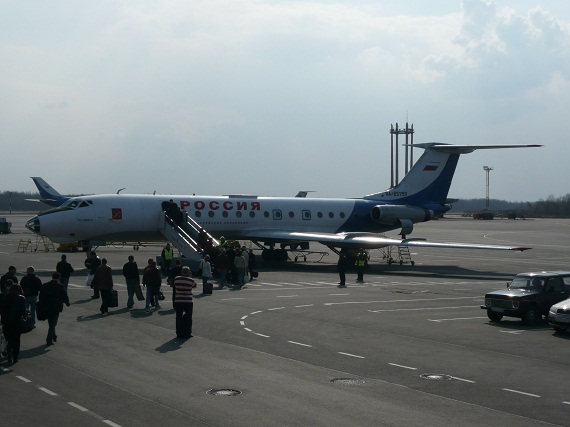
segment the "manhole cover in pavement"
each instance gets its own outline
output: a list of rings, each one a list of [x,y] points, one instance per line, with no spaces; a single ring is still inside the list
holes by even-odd
[[[453,379],[453,377],[449,375],[445,374],[421,374],[420,377],[424,379],[433,380],[449,380]]]
[[[365,383],[365,381],[361,379],[353,378],[334,378],[330,380],[332,383],[348,385],[360,385]]]
[[[211,395],[218,396],[235,396],[241,394],[241,391],[233,389],[229,389],[224,388],[220,389],[209,389],[207,393]]]

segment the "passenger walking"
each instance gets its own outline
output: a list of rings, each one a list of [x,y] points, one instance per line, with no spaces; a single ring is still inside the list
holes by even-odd
[[[95,251],[91,251],[84,263],[85,267],[86,267],[88,272],[87,281],[87,285],[94,289],[94,294],[90,297],[93,299],[99,299],[99,290],[94,287],[92,282],[95,274],[101,264],[101,259],[97,256]]]
[[[218,276],[219,289],[221,289],[226,285],[228,273],[230,269],[230,264],[228,256],[225,250],[221,248],[221,251],[216,260],[216,269]]]
[[[52,275],[52,280],[42,285],[39,296],[39,302],[42,306],[42,310],[45,314],[48,322],[48,332],[46,340],[46,346],[50,346],[57,341],[56,328],[58,321],[59,313],[63,311],[63,306],[64,302],[69,308],[70,304],[68,296],[63,286],[59,281],[60,275],[56,271]]]
[[[33,326],[35,329],[36,315],[36,305],[38,297],[39,292],[41,288],[42,284],[41,280],[36,276],[35,271],[33,266],[29,266],[26,271],[28,272],[22,279],[20,283],[22,288],[25,299],[25,309],[29,312],[32,319]]]
[[[134,258],[132,255],[128,257],[128,262],[123,265],[122,271],[126,281],[128,298],[127,299],[127,308],[132,309],[134,305],[134,296],[137,291],[140,287],[140,279],[139,272],[137,264],[134,260]]]
[[[341,251],[339,257],[337,264],[337,269],[339,276],[340,281],[338,287],[342,288],[346,287],[346,268],[347,270],[349,264],[348,260],[344,251]]]
[[[67,292],[70,275],[75,271],[69,262],[67,262],[67,258],[65,254],[61,254],[61,261],[58,262],[56,266],[56,270],[60,275],[60,282],[63,286],[66,292]]]
[[[196,283],[192,278],[190,268],[185,265],[182,269],[182,274],[174,278],[174,286],[176,293],[176,299],[174,303],[174,307],[176,311],[176,332],[177,338],[183,339],[192,337],[192,326],[193,302],[192,289],[196,287]]]
[[[155,261],[151,257],[148,261],[148,264],[143,271],[143,277],[142,282],[145,287],[146,285],[146,304],[145,309],[147,313],[150,313],[151,311],[150,307],[152,302],[156,310],[160,309],[159,301],[159,297],[161,282],[161,274],[156,265]]]
[[[236,284],[238,288],[242,287],[244,283],[244,276],[246,265],[244,257],[242,255],[241,250],[238,250],[234,259],[234,264],[236,272]]]
[[[1,321],[4,336],[7,342],[7,356],[9,364],[17,363],[20,350],[21,322],[26,311],[25,306],[25,299],[22,293],[21,287],[16,283],[10,283],[12,279],[7,279],[6,282],[7,295],[2,299],[1,312]]]
[[[113,289],[113,285],[112,270],[107,264],[106,258],[102,258],[100,267],[97,270],[93,278],[93,288],[99,292],[101,296],[101,304],[100,311],[103,316],[108,313],[109,304],[111,297],[111,293]]]
[[[18,279],[16,275],[16,267],[14,266],[9,266],[8,272],[7,272],[3,275],[0,278],[0,292],[4,292],[6,285],[7,280],[11,280],[13,285],[14,284],[18,284]]]
[[[245,246],[242,246],[242,248],[241,253],[245,261],[244,276],[244,283],[247,283],[249,280],[249,254]]]
[[[206,255],[201,261],[200,265],[202,272],[203,289],[202,294],[212,294],[211,284],[207,281],[212,278],[212,270],[210,262],[210,256]]]
[[[256,258],[252,248],[249,249],[248,258],[248,268],[249,272],[250,280],[254,280],[257,274],[256,269]]]
[[[182,267],[181,263],[179,259],[178,258],[175,262],[175,266],[169,270],[169,274],[168,276],[167,283],[172,289],[172,303],[174,303],[175,299],[174,278],[182,274]]]

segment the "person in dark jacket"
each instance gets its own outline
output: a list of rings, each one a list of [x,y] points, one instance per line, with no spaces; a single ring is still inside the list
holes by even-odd
[[[6,283],[7,280],[11,280],[13,284],[18,284],[18,279],[16,276],[16,267],[14,266],[9,266],[8,272],[1,276],[0,279],[0,291],[3,292],[5,291]]]
[[[88,272],[87,285],[94,289],[94,293],[91,298],[93,299],[97,299],[100,297],[99,292],[93,285],[92,281],[95,274],[101,264],[101,259],[97,256],[95,251],[91,251],[89,255],[85,260],[84,264]]]
[[[140,285],[140,279],[139,272],[137,264],[134,260],[134,258],[132,255],[128,257],[128,262],[123,265],[122,271],[126,281],[128,298],[127,301],[127,306],[130,310],[134,305],[134,295]]]
[[[55,271],[52,275],[52,280],[43,284],[39,294],[39,302],[42,306],[42,310],[46,315],[49,327],[46,342],[46,346],[50,346],[57,341],[57,337],[55,329],[59,318],[59,313],[63,311],[63,306],[64,302],[69,308],[70,303],[68,296],[63,286],[59,281],[60,275]]]
[[[62,253],[61,257],[61,261],[57,263],[56,267],[56,271],[60,274],[60,282],[63,286],[66,291],[67,292],[70,275],[75,271],[69,262],[67,262],[66,255]]]
[[[339,276],[340,281],[338,287],[342,288],[346,287],[346,270],[349,266],[349,262],[346,255],[344,251],[341,251],[337,264],[337,269]]]
[[[29,266],[27,269],[27,273],[22,279],[20,283],[23,290],[23,294],[25,298],[26,306],[26,311],[29,311],[30,315],[33,320],[33,324],[35,328],[36,314],[36,305],[39,292],[41,288],[42,284],[41,280],[35,275],[35,271],[33,266]]]
[[[25,301],[21,287],[17,283],[12,283],[6,282],[7,295],[2,299],[1,314],[1,320],[4,336],[7,342],[7,355],[9,364],[16,363],[18,360],[20,349],[21,323],[22,319],[26,312]]]
[[[254,276],[256,273],[256,258],[252,248],[250,248],[248,252],[249,256],[248,261],[248,267],[250,278],[250,280],[254,280]]]
[[[106,258],[103,258],[100,265],[95,274],[93,280],[93,287],[96,292],[100,292],[102,302],[100,309],[102,315],[108,314],[108,307],[111,294],[113,287],[112,269],[108,266]]]
[[[160,309],[159,301],[159,297],[161,282],[161,274],[152,258],[148,259],[148,265],[144,268],[142,282],[145,287],[146,285],[146,304],[145,309],[147,313],[151,312],[150,306],[152,301],[156,310]]]

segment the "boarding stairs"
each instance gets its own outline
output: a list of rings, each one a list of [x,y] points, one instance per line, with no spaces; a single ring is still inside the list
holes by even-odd
[[[212,241],[212,246],[218,246],[220,243],[192,218],[185,214],[182,223],[178,225],[163,212],[160,218],[159,229],[166,239],[172,243],[184,257],[191,261],[199,261],[205,248],[204,244],[208,239]]]

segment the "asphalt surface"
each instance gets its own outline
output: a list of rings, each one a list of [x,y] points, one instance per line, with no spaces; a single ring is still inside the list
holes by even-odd
[[[355,284],[356,274],[348,274],[347,288],[339,290],[335,254],[309,254],[306,262],[291,262],[277,268],[261,264],[259,278],[238,291],[215,290],[213,295],[195,298],[193,339],[176,340],[169,288],[164,286],[166,297],[161,310],[146,315],[143,302],[137,302],[133,311],[126,310],[126,286],[120,270],[128,255],[133,254],[140,267],[160,252],[161,246],[142,247],[139,251],[119,245],[97,249],[113,268],[121,305],[103,318],[98,312],[100,302],[89,299],[92,291],[85,286],[84,253],[67,254],[76,271],[70,282],[71,307],[64,309],[57,327],[58,343],[46,349],[47,322],[39,322],[36,329],[22,336],[21,360],[14,366],[1,365],[0,380],[2,395],[0,417],[14,425],[109,425],[114,426],[173,425],[251,426],[256,425],[404,425],[408,426],[465,425],[570,425],[570,334],[556,333],[545,323],[530,328],[513,318],[492,325],[479,307],[486,291],[503,288],[516,272],[544,270],[568,270],[570,220],[475,221],[468,219],[448,219],[417,225],[412,236],[433,240],[532,246],[532,250],[522,253],[500,251],[424,249],[413,252],[414,265],[387,265],[380,251],[372,251],[372,266],[365,274],[365,284]],[[13,234],[0,236],[0,273],[15,264],[20,274],[32,264],[46,282],[61,254],[47,251],[22,225],[32,215],[10,215]],[[17,252],[21,240],[31,240],[31,252]]]

